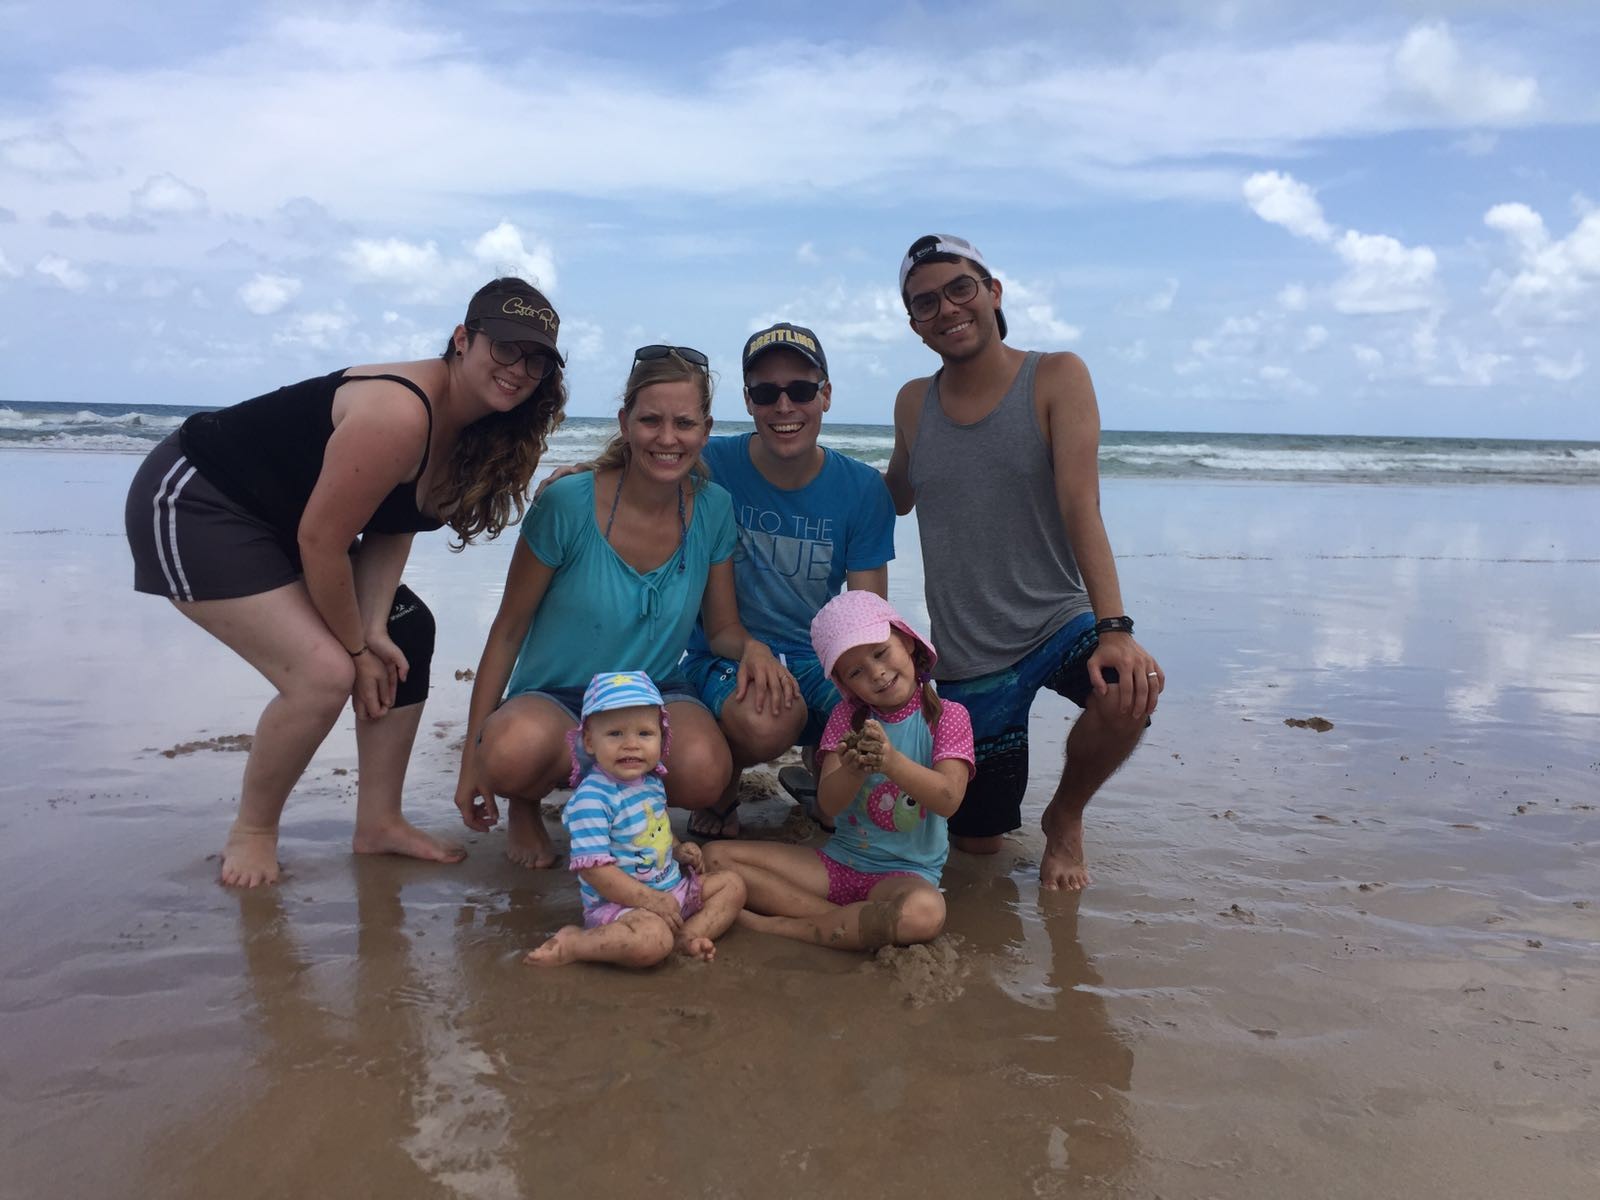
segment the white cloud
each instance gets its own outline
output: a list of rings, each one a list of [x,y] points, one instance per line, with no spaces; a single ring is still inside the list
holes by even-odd
[[[57,255],[45,255],[36,263],[34,268],[37,273],[53,280],[69,291],[83,291],[89,286],[90,280],[86,274],[68,259]]]
[[[1315,324],[1306,327],[1303,331],[1298,347],[1302,353],[1316,350],[1326,344],[1329,338],[1329,332],[1323,325]]]
[[[1295,312],[1302,311],[1307,307],[1309,300],[1308,290],[1300,284],[1289,284],[1280,290],[1276,298],[1277,303],[1285,310]]]
[[[818,265],[821,260],[812,242],[808,241],[801,244],[796,251],[796,260],[800,263],[806,265]]]
[[[186,216],[204,212],[207,206],[205,192],[167,172],[151,176],[130,194],[131,206],[136,213],[154,216]]]
[[[1499,367],[1509,361],[1508,357],[1488,349],[1470,347],[1454,339],[1451,344],[1455,367],[1455,372],[1437,371],[1426,376],[1426,382],[1435,386],[1458,387],[1488,387],[1493,385]]]
[[[1168,278],[1160,289],[1145,299],[1141,306],[1144,311],[1153,314],[1165,313],[1171,310],[1180,288],[1179,280]]]
[[[1582,351],[1577,351],[1566,362],[1559,362],[1543,356],[1535,358],[1534,370],[1538,375],[1559,383],[1571,382],[1587,370],[1587,361]]]
[[[87,169],[88,161],[79,150],[54,130],[42,129],[35,133],[0,139],[0,165],[33,176],[47,179],[81,174]]]
[[[340,310],[321,310],[292,315],[274,335],[274,343],[283,346],[305,346],[319,350],[328,350],[344,344],[345,336],[355,324],[355,319],[350,313]]]
[[[1369,235],[1347,230],[1335,245],[1336,251],[1347,266],[1347,273],[1333,287],[1334,307],[1342,313],[1390,313],[1411,311],[1429,306],[1434,300],[1434,279],[1438,259],[1429,247],[1407,247],[1394,238],[1384,235]]]
[[[546,243],[535,241],[531,247],[525,244],[524,236],[516,225],[503,221],[494,228],[480,236],[472,247],[473,256],[478,263],[496,275],[516,275],[548,292],[556,287],[556,269],[552,251]]]
[[[1484,223],[1505,236],[1519,263],[1514,274],[1497,273],[1490,281],[1491,291],[1498,292],[1495,313],[1508,320],[1541,320],[1569,321],[1581,318],[1600,274],[1600,211],[1588,211],[1565,238],[1553,239],[1540,215],[1524,203],[1500,203],[1485,213]]]
[[[569,365],[584,362],[600,362],[605,358],[606,342],[603,328],[595,322],[579,318],[572,318],[562,322],[560,334],[561,347]]]
[[[1280,225],[1297,236],[1323,242],[1331,240],[1335,231],[1325,220],[1321,207],[1310,187],[1286,174],[1269,171],[1253,174],[1244,181],[1243,190],[1246,201],[1259,217],[1271,223]]]
[[[1002,307],[1008,322],[1008,339],[1012,344],[1041,343],[1053,346],[1076,341],[1082,336],[1082,328],[1059,318],[1047,293],[1040,287],[1023,283],[1000,272],[995,272],[1002,284]]]
[[[238,297],[245,307],[255,315],[266,316],[278,312],[300,292],[303,283],[297,278],[263,273],[255,276],[239,288]]]
[[[1358,343],[1352,346],[1352,354],[1358,363],[1371,370],[1379,369],[1384,365],[1385,359],[1381,351],[1373,346]]]
[[[1395,79],[1401,91],[1418,97],[1442,115],[1456,121],[1478,123],[1502,123],[1527,116],[1538,103],[1538,85],[1532,78],[1512,76],[1467,63],[1449,28],[1443,23],[1419,26],[1408,33],[1393,57]]]
[[[431,241],[419,245],[396,238],[382,239],[357,239],[340,257],[357,279],[368,282],[405,285],[434,294],[438,278],[443,273],[443,260],[436,244]]]
[[[869,354],[901,341],[908,336],[907,319],[901,298],[894,288],[852,286],[837,279],[823,285],[804,290],[792,300],[751,317],[747,323],[747,332],[754,332],[779,321],[798,321],[814,329],[827,350],[831,367],[841,356]]]
[[[19,269],[11,265],[2,250],[0,250],[0,279],[9,278],[15,278],[19,277],[21,273]]]
[[[1500,139],[1498,134],[1481,130],[1469,133],[1451,142],[1451,148],[1459,153],[1469,157],[1484,157],[1494,152],[1498,147]]]

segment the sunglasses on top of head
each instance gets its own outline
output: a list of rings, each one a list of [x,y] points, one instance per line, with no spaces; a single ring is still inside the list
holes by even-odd
[[[472,328],[473,333],[482,333],[489,340],[489,352],[494,361],[502,366],[513,367],[521,361],[528,376],[537,381],[543,381],[554,370],[556,363],[546,348],[534,342],[523,342],[496,339],[486,334],[479,328]]]
[[[709,369],[709,361],[706,355],[700,351],[691,347],[660,344],[651,344],[639,348],[635,351],[634,362],[659,360],[674,355],[693,366],[698,367],[704,371]]]
[[[924,322],[936,317],[942,306],[941,297],[955,304],[967,303],[977,295],[981,282],[971,274],[962,274],[949,281],[940,289],[918,293],[910,296],[907,302],[908,311],[913,319]]]
[[[804,405],[813,401],[825,383],[797,378],[784,384],[768,382],[746,385],[746,394],[753,404],[764,407],[776,404],[781,396],[786,393],[794,405]]]

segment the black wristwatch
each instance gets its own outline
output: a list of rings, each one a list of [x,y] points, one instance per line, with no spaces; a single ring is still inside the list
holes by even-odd
[[[1134,629],[1134,623],[1131,617],[1124,615],[1122,616],[1109,617],[1098,620],[1093,627],[1093,631],[1098,635],[1113,632],[1132,634]]]

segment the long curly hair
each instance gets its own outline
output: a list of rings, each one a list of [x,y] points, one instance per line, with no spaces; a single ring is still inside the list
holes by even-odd
[[[659,383],[689,381],[696,385],[699,395],[701,420],[709,421],[711,417],[713,384],[709,369],[690,363],[674,352],[657,359],[636,361],[629,375],[621,401],[622,411],[631,413],[639,395],[645,388]],[[596,472],[618,467],[626,467],[631,456],[631,446],[619,430],[609,441],[593,461],[593,468]],[[697,457],[691,472],[691,487],[696,490],[704,482],[709,481],[709,474],[702,460]]]
[[[461,429],[444,477],[435,492],[437,511],[449,514],[445,522],[459,536],[450,549],[459,552],[481,535],[493,540],[508,526],[518,523],[525,512],[530,482],[548,446],[549,437],[564,419],[567,391],[559,361],[526,401],[509,411],[492,413]],[[455,353],[452,340],[441,356],[449,360]],[[467,334],[469,344],[478,334],[470,329]]]

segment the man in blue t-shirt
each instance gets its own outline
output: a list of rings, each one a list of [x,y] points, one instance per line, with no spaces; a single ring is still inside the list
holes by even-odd
[[[845,588],[887,593],[887,564],[894,556],[894,508],[880,473],[866,464],[818,445],[822,416],[832,404],[826,356],[813,331],[781,322],[748,338],[742,355],[745,405],[757,429],[751,434],[711,437],[701,455],[714,480],[732,494],[738,541],[733,558],[739,614],[748,631],[782,657],[800,685],[805,704],[786,711],[757,711],[755,695],[737,696],[737,663],[712,654],[697,628],[681,667],[700,697],[717,718],[732,752],[736,772],[721,805],[694,813],[689,831],[707,838],[738,836],[738,778],[742,768],[772,759],[796,743],[813,747],[839,694],[820,668],[809,639],[810,620],[826,601]]]

